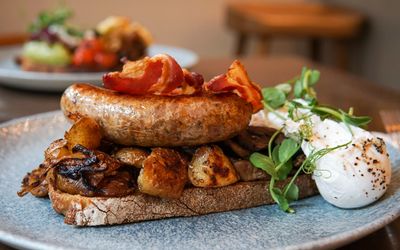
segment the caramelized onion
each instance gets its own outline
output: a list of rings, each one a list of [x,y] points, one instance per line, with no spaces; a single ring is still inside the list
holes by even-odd
[[[77,194],[90,197],[96,196],[107,197],[119,197],[128,195],[134,192],[135,186],[133,180],[135,179],[133,174],[127,171],[120,171],[114,175],[103,178],[101,182],[96,186],[98,187],[87,186],[84,181],[85,179],[81,178],[77,180],[65,177],[57,173],[55,180],[57,189],[66,193],[75,195]]]

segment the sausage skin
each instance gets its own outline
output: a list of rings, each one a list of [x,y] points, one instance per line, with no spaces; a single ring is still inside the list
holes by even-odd
[[[155,95],[133,96],[86,84],[74,84],[65,90],[62,96],[60,105],[65,116],[74,122],[81,117],[85,116],[95,119],[101,127],[103,135],[106,139],[119,144],[130,146],[135,145],[147,147],[166,147],[191,146],[220,141],[231,138],[247,127],[250,121],[252,113],[252,106],[233,93],[213,94],[204,94],[192,96],[159,96]]]

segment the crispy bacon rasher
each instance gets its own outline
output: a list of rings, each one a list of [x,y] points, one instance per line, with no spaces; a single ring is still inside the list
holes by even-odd
[[[254,113],[258,111],[263,108],[261,91],[259,86],[255,83],[251,81],[244,67],[239,60],[235,60],[229,68],[227,73],[215,77],[203,86],[207,91],[211,91],[216,93],[223,92],[231,92],[235,93],[248,102],[252,104]]]
[[[104,86],[107,88],[134,95],[140,95],[148,93],[161,95],[169,93],[178,87],[184,80],[184,76],[181,68],[177,62],[169,55],[161,54],[153,57],[146,57],[141,60],[135,61],[128,61],[125,63],[121,72],[112,72],[104,75],[103,80]]]
[[[244,66],[236,59],[232,64],[227,73],[214,77],[209,83],[204,83],[204,79],[200,74],[183,69],[179,65],[171,56],[165,54],[161,54],[151,57],[147,57],[138,61],[127,61],[123,67],[122,72],[111,72],[103,76],[103,83],[106,88],[134,95],[140,95],[149,94],[174,96],[179,95],[190,95],[202,92],[210,92],[214,93],[229,92],[235,93],[248,102],[252,104],[254,113],[262,108],[260,87],[249,79],[249,78]]]

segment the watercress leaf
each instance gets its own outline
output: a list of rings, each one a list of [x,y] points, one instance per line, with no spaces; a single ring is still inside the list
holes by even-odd
[[[274,194],[279,195],[283,195],[283,193],[278,187],[274,187],[272,190]]]
[[[295,104],[294,104],[292,100],[291,102],[287,103],[288,113],[288,117],[293,120],[294,118],[294,112],[296,108]]]
[[[342,120],[344,123],[360,127],[364,126],[371,122],[371,118],[367,116],[353,116],[341,110],[339,110],[343,117],[342,116]]]
[[[287,161],[297,152],[299,148],[299,144],[294,140],[290,138],[286,138],[288,139],[284,139],[279,148],[279,161],[282,163]]]
[[[282,91],[287,95],[291,92],[292,88],[290,84],[288,83],[283,83],[276,85],[275,88],[278,89]]]
[[[278,204],[279,204],[279,197],[281,194],[280,190],[276,188],[274,188],[270,190],[270,193],[273,200]]]
[[[275,166],[271,158],[262,154],[256,152],[256,153],[251,154],[249,159],[250,161],[254,166],[263,170],[275,179],[277,179],[277,174],[275,168]]]
[[[312,108],[311,111],[312,112],[318,115],[323,119],[329,117],[335,120],[341,121],[343,120],[342,117],[343,116],[337,109],[327,106],[316,106]]]
[[[281,90],[273,87],[271,88],[263,88],[262,90],[262,94],[265,102],[270,106],[275,109],[280,107],[284,104],[286,100],[286,96],[284,92]]]
[[[282,165],[277,172],[277,175],[279,180],[283,180],[287,179],[288,175],[291,171],[293,167],[292,160],[290,159]]]
[[[37,32],[41,30],[41,29],[49,26],[55,24],[63,25],[66,21],[66,20],[72,16],[72,12],[69,8],[61,7],[57,9],[52,11],[46,11],[42,12],[39,14],[37,19],[30,25],[29,30],[29,31],[33,32]]]
[[[311,71],[312,70],[307,69],[304,74],[303,78],[301,79],[303,80],[302,83],[303,88],[306,92],[308,90],[309,86]]]
[[[282,191],[278,188],[273,188],[270,192],[272,197],[274,200],[280,207],[283,211],[287,211],[289,208],[289,204],[288,200],[284,197]]]
[[[329,115],[331,114],[329,114],[325,112],[314,109],[311,109],[312,113],[317,114],[315,115],[321,116],[319,117],[323,120],[331,116]],[[334,120],[339,120],[334,117],[330,117]]]
[[[273,150],[272,153],[272,159],[275,165],[278,165],[280,163],[279,156],[279,149],[280,145],[276,145]]]
[[[308,68],[304,66],[302,68],[300,79],[302,81],[304,81],[304,77],[306,76],[306,72],[308,71]]]
[[[300,79],[296,81],[294,85],[294,96],[297,98],[301,98],[303,94],[303,87],[302,82]]]
[[[297,185],[293,183],[289,186],[286,186],[284,190],[285,190],[284,193],[286,194],[286,198],[289,202],[293,201],[298,200],[299,194],[299,189]]]
[[[317,70],[312,70],[311,73],[310,77],[309,86],[313,86],[314,85],[319,81],[320,77],[320,72]]]

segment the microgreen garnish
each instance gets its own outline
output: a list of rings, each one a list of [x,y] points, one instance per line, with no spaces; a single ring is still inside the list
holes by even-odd
[[[40,13],[34,23],[31,24],[29,28],[29,32],[38,32],[44,28],[54,24],[63,25],[66,21],[66,20],[72,16],[72,12],[70,9],[63,7],[59,8],[58,8],[53,11],[44,11]]]
[[[290,118],[295,122],[302,120],[298,130],[298,137],[285,139],[280,144],[274,143],[275,139],[284,128],[282,128],[274,133],[268,144],[268,155],[264,155],[260,153],[253,153],[250,157],[251,163],[256,167],[261,169],[271,176],[269,191],[273,199],[280,207],[285,212],[293,213],[294,209],[289,206],[290,202],[297,200],[299,195],[299,189],[295,182],[296,179],[301,172],[308,174],[313,174],[316,168],[316,162],[328,153],[348,145],[351,141],[344,144],[312,151],[305,160],[288,183],[281,188],[275,185],[279,182],[285,181],[293,168],[292,159],[300,149],[300,145],[305,141],[311,140],[313,133],[313,126],[311,117],[316,114],[322,119],[328,118],[344,123],[351,130],[351,126],[365,126],[372,120],[366,116],[354,116],[352,107],[348,112],[327,106],[318,104],[317,97],[314,87],[320,79],[320,71],[308,69],[304,66],[300,75],[285,83],[272,87],[262,89],[264,108],[271,112],[284,121]],[[287,117],[276,109],[284,108],[287,112]],[[299,112],[302,110],[307,112]]]
[[[307,174],[312,174],[316,168],[315,162],[327,154],[337,149],[348,146],[351,142],[350,140],[349,142],[348,142],[344,144],[338,145],[334,147],[329,147],[316,151],[312,151],[310,155],[308,156],[299,169],[301,169]]]
[[[316,93],[313,87],[316,85],[320,77],[319,71],[309,69],[303,67],[301,75],[291,80],[286,83],[280,84],[274,87],[263,88],[262,93],[264,98],[263,102],[266,109],[275,114],[282,119],[286,119],[275,110],[282,107],[287,107],[289,118],[295,120],[299,117],[295,117],[298,109],[305,109],[309,110],[313,113],[319,115],[322,119],[329,118],[345,123],[347,125],[362,127],[366,125],[371,121],[370,117],[364,116],[354,116],[352,107],[349,112],[323,105],[319,105],[316,97]],[[296,99],[302,99],[301,103]],[[291,84],[293,84],[293,90],[292,92]]]
[[[254,166],[263,170],[272,177],[271,178],[269,189],[271,196],[276,203],[280,206],[282,210],[289,212],[293,212],[295,211],[288,206],[290,202],[297,199],[298,195],[298,187],[288,187],[286,186],[282,189],[275,187],[275,181],[279,181],[287,179],[288,174],[290,173],[293,167],[292,158],[297,152],[300,148],[300,144],[294,140],[289,138],[282,141],[282,143],[276,145],[272,150],[272,144],[276,137],[281,131],[279,130],[274,133],[270,140],[268,148],[269,156],[258,153],[253,153],[250,157],[250,161]]]
[[[275,186],[275,182],[286,180],[293,167],[292,162],[292,157],[300,150],[300,145],[294,140],[289,138],[284,140],[281,144],[277,144],[273,149],[269,156],[258,153],[253,153],[250,157],[250,161],[254,166],[263,170],[271,177],[269,188],[269,191],[273,199],[280,207],[284,212],[293,213],[296,211],[288,205],[293,201],[298,200],[299,190],[298,186],[294,183],[301,171],[307,174],[311,174],[315,171],[317,161],[327,154],[335,150],[349,145],[351,142],[346,143],[338,146],[325,148],[311,153],[297,170],[289,183],[288,183],[281,189]],[[281,131],[277,131],[271,139],[270,144],[271,146],[274,139]]]

